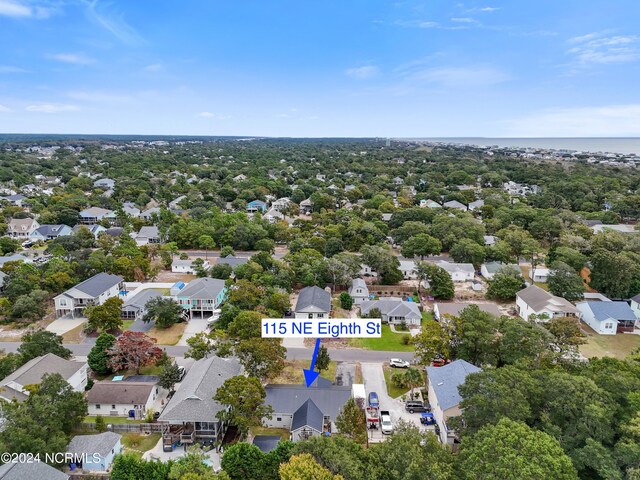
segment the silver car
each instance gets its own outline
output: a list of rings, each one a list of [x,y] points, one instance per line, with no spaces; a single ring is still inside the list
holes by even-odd
[[[401,359],[397,358],[391,358],[389,362],[390,366],[390,367],[399,368],[408,368],[410,365],[410,363]]]

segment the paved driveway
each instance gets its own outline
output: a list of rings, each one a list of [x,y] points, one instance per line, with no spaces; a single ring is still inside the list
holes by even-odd
[[[61,336],[71,330],[86,322],[88,318],[82,317],[78,317],[74,318],[60,318],[55,320],[50,324],[46,328],[46,330],[57,334]]]
[[[380,410],[389,410],[393,425],[396,425],[399,420],[403,420],[424,430],[424,428],[420,423],[420,413],[409,414],[404,408],[404,404],[401,400],[394,399],[388,395],[382,365],[381,363],[362,363],[361,365],[364,382],[367,395],[373,391],[377,393],[380,404]],[[379,430],[375,431],[370,431],[370,442],[383,441],[384,437]]]
[[[177,344],[179,346],[187,346],[186,340],[199,333],[207,330],[208,322],[209,319],[193,319],[189,320],[182,337]]]
[[[155,324],[155,321],[145,322],[143,322],[141,318],[136,320],[131,325],[128,330],[130,331],[137,332],[141,332],[145,333],[151,329]]]

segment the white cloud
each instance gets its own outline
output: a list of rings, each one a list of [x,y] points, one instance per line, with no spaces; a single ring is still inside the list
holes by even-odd
[[[11,109],[1,104],[0,105],[0,112],[5,112],[3,113],[10,112],[11,112]]]
[[[477,23],[477,20],[474,19],[469,17],[454,17],[456,18],[451,18],[451,21],[457,23],[463,23],[470,24]]]
[[[72,99],[82,101],[98,103],[103,103],[126,102],[131,101],[132,97],[130,95],[101,91],[95,91],[77,90],[68,92],[67,96]]]
[[[86,11],[89,18],[106,30],[123,43],[133,46],[143,45],[147,43],[145,39],[132,27],[125,21],[122,14],[111,9],[111,4],[100,2],[97,0],[82,0],[86,7]]]
[[[636,35],[622,35],[608,36],[603,32],[595,32],[569,39],[568,44],[572,46],[567,51],[568,54],[574,57],[574,65],[583,66],[598,64],[608,64],[632,62],[640,59],[640,37]]]
[[[366,66],[358,67],[347,69],[345,72],[347,76],[360,80],[367,79],[377,76],[379,73],[378,67],[371,65]]]
[[[74,105],[64,104],[36,104],[27,106],[26,110],[30,112],[49,113],[57,113],[61,112],[74,111],[78,110],[78,107]]]
[[[217,120],[225,120],[231,118],[231,117],[225,115],[217,114],[211,112],[205,111],[201,112],[197,115],[197,116],[205,118],[211,118]]]
[[[406,79],[417,83],[425,83],[436,84],[448,88],[461,88],[484,87],[502,83],[510,79],[509,75],[497,69],[490,67],[434,67],[436,68],[412,69],[402,72]]]
[[[48,56],[49,58],[60,62],[78,65],[88,65],[96,62],[93,59],[88,57],[81,53],[59,53]]]
[[[562,108],[550,109],[532,114],[509,122],[506,135],[516,137],[585,137],[640,136],[640,104],[627,104],[596,107]]]
[[[31,3],[19,0],[0,0],[0,16],[4,16],[16,18],[36,18],[40,19],[49,17],[54,9],[44,6],[35,5]]]

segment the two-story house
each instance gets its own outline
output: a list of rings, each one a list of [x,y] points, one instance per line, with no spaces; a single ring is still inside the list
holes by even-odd
[[[222,304],[226,297],[227,289],[223,280],[215,279],[207,277],[203,277],[190,282],[176,294],[176,300],[181,307],[188,312],[190,318],[196,316],[200,318],[210,317],[217,308]]]
[[[40,227],[39,223],[35,219],[29,218],[18,219],[12,218],[8,224],[7,235],[13,238],[18,239],[29,239],[33,232]]]
[[[369,299],[370,294],[367,285],[363,279],[359,278],[354,278],[349,289],[349,294],[352,298],[355,305],[361,305],[364,301]]]
[[[124,288],[123,283],[123,278],[115,275],[104,273],[99,273],[53,298],[57,317],[61,317],[69,314],[73,317],[80,315],[87,306],[100,305],[104,303],[107,299],[118,295]]]
[[[84,362],[72,361],[64,359],[52,353],[34,358],[0,381],[0,398],[9,401],[15,400],[20,401],[24,401],[28,397],[29,393],[25,386],[39,384],[45,374],[60,374],[64,380],[70,384],[74,391],[83,392],[87,384],[87,377],[88,365]]]
[[[112,210],[106,209],[99,207],[90,207],[79,212],[80,223],[86,225],[90,225],[95,224],[104,219],[110,222],[114,222],[116,219],[116,214]]]

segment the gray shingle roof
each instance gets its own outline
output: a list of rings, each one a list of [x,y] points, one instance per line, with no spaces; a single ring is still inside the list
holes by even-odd
[[[178,295],[180,297],[186,297],[198,299],[215,299],[225,286],[225,281],[223,280],[204,277],[203,278],[199,278],[188,283],[187,286],[182,289]]]
[[[58,236],[62,232],[65,227],[70,230],[70,228],[63,224],[53,225],[46,224],[41,226],[34,231],[45,237],[50,237]]]
[[[94,297],[98,296],[113,287],[123,282],[123,278],[119,276],[105,273],[98,273],[92,277],[78,284],[73,288]]]
[[[40,382],[44,374],[49,373],[59,373],[66,381],[86,364],[79,362],[66,360],[52,353],[48,354],[32,359],[2,380],[1,384],[6,384],[12,381],[22,386],[41,383]]]
[[[432,386],[440,407],[443,411],[458,405],[461,401],[461,397],[458,391],[458,387],[464,383],[467,375],[481,371],[481,369],[463,360],[457,360],[449,364],[441,367],[426,367],[429,384]]]
[[[449,315],[453,317],[458,317],[461,311],[471,305],[475,305],[482,311],[498,317],[502,315],[502,314],[496,305],[491,303],[482,303],[478,304],[464,303],[437,303],[439,315],[443,316],[445,315]]]
[[[179,388],[170,400],[160,416],[158,421],[175,422],[189,422],[204,421],[213,422],[217,420],[216,414],[225,407],[212,399],[217,390],[227,379],[242,374],[242,369],[236,357],[222,358],[212,356],[195,362],[183,380]]]
[[[68,480],[70,476],[50,466],[43,462],[35,462],[33,463],[7,463],[0,466],[0,480]]]
[[[491,274],[495,273],[502,268],[506,267],[510,267],[516,269],[520,273],[520,269],[518,265],[514,264],[507,264],[500,262],[494,261],[492,262],[486,262],[484,265],[487,271]]]
[[[632,310],[626,302],[620,301],[601,302],[595,301],[597,302],[585,302],[589,307],[597,320],[602,321],[612,318],[616,320],[631,321],[635,321],[637,318]]]
[[[467,273],[475,273],[475,269],[472,264],[468,263],[456,263],[444,261],[435,262],[435,264],[450,273],[462,272]]]
[[[569,313],[577,314],[578,312],[575,306],[565,299],[561,297],[555,296],[535,285],[531,285],[517,293],[517,297],[521,298],[525,303],[535,311],[539,312],[545,309],[556,312]]]
[[[265,405],[271,405],[275,413],[290,414],[294,414],[307,400],[311,399],[320,411],[326,416],[330,416],[334,421],[345,403],[351,395],[351,386],[343,386],[329,385],[325,382],[314,383],[309,389],[304,385],[268,385],[265,387],[266,393]]]
[[[301,290],[298,297],[295,309],[296,312],[303,311],[310,307],[315,307],[325,312],[330,312],[331,308],[331,294],[316,286],[309,286],[311,287],[306,287]]]
[[[281,439],[281,436],[265,435],[259,435],[254,437],[253,441],[253,445],[257,446],[263,453],[267,453],[275,449]]]
[[[159,236],[159,230],[157,226],[143,226],[137,234],[136,237],[153,238],[158,238]]]
[[[291,429],[292,431],[307,426],[311,427],[320,432],[323,432],[324,420],[324,414],[311,399],[308,399],[299,407],[293,415],[292,420]]]
[[[146,404],[153,390],[157,385],[153,382],[121,382],[105,381],[103,382],[96,382],[88,393],[87,398],[88,403],[95,404],[118,404],[133,405]]]
[[[417,303],[413,302],[406,302],[399,299],[386,299],[382,299],[373,301],[364,301],[361,306],[361,311],[363,315],[368,314],[372,309],[377,308],[379,309],[381,314],[387,316],[410,318],[421,318],[421,313]]]
[[[162,292],[158,290],[152,289],[144,289],[132,297],[127,299],[127,301],[123,304],[122,309],[133,310],[139,310],[144,309],[148,301],[155,297],[162,296]]]
[[[92,435],[76,435],[70,442],[67,448],[67,452],[77,455],[87,454],[90,455],[94,453],[100,454],[103,458],[110,454],[110,453],[121,439],[121,435],[114,432],[103,432],[103,433]]]
[[[218,258],[216,264],[227,264],[233,267],[246,264],[249,260],[249,258],[245,257],[226,256],[228,257],[224,257]]]

